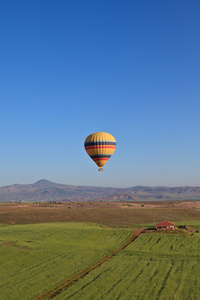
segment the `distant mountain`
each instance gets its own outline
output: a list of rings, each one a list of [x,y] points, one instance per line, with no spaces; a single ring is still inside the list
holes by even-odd
[[[175,200],[200,200],[200,187],[193,187],[189,186],[179,187],[164,187],[166,186],[154,187],[138,186],[127,188],[98,187],[86,186],[78,186],[61,184],[42,179],[33,184],[16,184],[8,186],[0,187],[0,202],[34,202],[57,201],[100,201],[98,200],[107,201],[130,201]]]

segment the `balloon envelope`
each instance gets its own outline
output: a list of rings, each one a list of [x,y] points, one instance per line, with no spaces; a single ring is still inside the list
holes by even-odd
[[[97,133],[90,134],[86,139],[84,145],[86,151],[89,156],[90,156],[100,169],[98,170],[104,170],[102,169],[101,169],[109,159],[114,152],[116,147],[116,141],[114,137],[110,134],[105,132],[95,132]]]

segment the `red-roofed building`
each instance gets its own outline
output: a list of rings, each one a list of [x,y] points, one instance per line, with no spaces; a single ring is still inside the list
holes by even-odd
[[[171,222],[165,221],[162,222],[157,224],[156,225],[156,229],[159,230],[174,229],[175,229],[175,224]]]

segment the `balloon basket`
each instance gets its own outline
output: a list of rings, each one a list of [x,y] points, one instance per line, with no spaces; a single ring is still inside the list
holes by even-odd
[[[99,168],[98,171],[104,171],[103,168]]]

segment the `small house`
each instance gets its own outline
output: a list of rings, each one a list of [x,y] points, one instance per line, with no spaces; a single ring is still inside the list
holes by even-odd
[[[164,230],[171,229],[175,229],[175,224],[171,222],[165,221],[162,222],[157,224],[156,225],[156,230]]]

